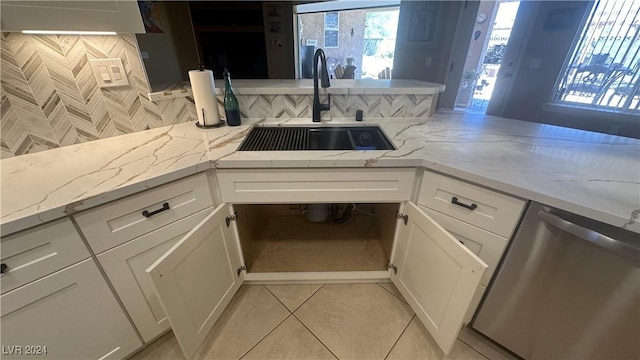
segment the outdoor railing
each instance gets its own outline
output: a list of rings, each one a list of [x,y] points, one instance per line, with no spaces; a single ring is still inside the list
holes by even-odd
[[[640,74],[638,70],[640,62],[632,67],[625,66],[621,64],[601,65],[573,65],[568,67],[559,87],[556,99],[560,102],[586,106],[598,109],[621,112],[640,112]]]
[[[640,112],[640,1],[608,0],[596,0],[589,17],[576,42],[576,46],[563,72],[559,78],[553,99],[556,103],[579,106],[591,109],[636,114]]]

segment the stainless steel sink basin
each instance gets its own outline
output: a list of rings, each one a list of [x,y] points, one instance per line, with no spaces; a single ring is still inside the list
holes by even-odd
[[[290,127],[253,127],[239,147],[239,151],[289,151],[312,150],[395,150],[393,144],[377,126],[327,127]]]

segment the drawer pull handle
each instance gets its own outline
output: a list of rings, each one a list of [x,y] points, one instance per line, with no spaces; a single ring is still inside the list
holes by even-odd
[[[473,211],[474,210],[477,208],[477,204],[473,203],[470,205],[469,205],[459,202],[457,197],[452,197],[451,202],[451,203],[465,208]]]
[[[157,210],[153,211],[150,212],[145,210],[145,211],[142,212],[142,215],[148,218],[150,217],[166,210],[169,210],[170,207],[168,202],[163,203],[163,207]]]
[[[9,267],[5,264],[3,263],[1,264],[0,265],[0,274],[4,274],[8,268]]]

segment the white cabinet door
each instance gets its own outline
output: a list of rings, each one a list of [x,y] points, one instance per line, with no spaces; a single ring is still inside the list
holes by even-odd
[[[40,30],[57,31],[111,31],[123,33],[144,33],[145,30],[136,0],[109,0],[93,1],[89,0],[75,1],[29,1],[21,0],[17,1],[3,0],[1,4],[1,11],[2,31]]]
[[[0,297],[2,334],[1,339],[3,350],[2,359],[27,359],[31,358],[46,359],[123,359],[142,345],[134,330],[97,267],[91,258],[9,292]],[[28,351],[38,349],[27,346],[37,346],[46,347],[46,351],[41,351],[40,355],[26,356]]]
[[[392,256],[392,263],[397,267],[391,274],[391,279],[445,354],[449,353],[461,328],[466,311],[479,284],[487,265],[459,242],[413,203],[407,201],[402,213],[407,216],[406,225],[399,223],[394,250]]]
[[[157,260],[199,223],[206,216],[210,213],[211,209],[202,211],[116,247],[97,256],[113,286],[124,304],[145,342],[152,340],[170,327],[164,312],[147,274],[146,269]]]
[[[156,292],[168,318],[174,333],[186,357],[192,357],[244,280],[244,272],[240,271],[242,262],[235,222],[227,220],[232,210],[229,205],[224,204],[219,206],[157,261],[147,269],[153,283]]]

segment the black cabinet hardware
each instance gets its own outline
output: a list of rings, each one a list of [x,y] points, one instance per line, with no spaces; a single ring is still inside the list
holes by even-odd
[[[4,274],[6,271],[8,267],[6,264],[2,263],[1,265],[0,263],[0,274]]]
[[[477,204],[473,203],[470,205],[469,205],[459,202],[457,197],[452,197],[451,202],[451,203],[465,208],[473,211],[474,210],[477,208]]]
[[[166,210],[169,210],[169,203],[167,202],[166,201],[163,205],[163,207],[157,210],[153,211],[150,212],[146,210],[142,212],[142,215],[148,218],[150,217]]]

